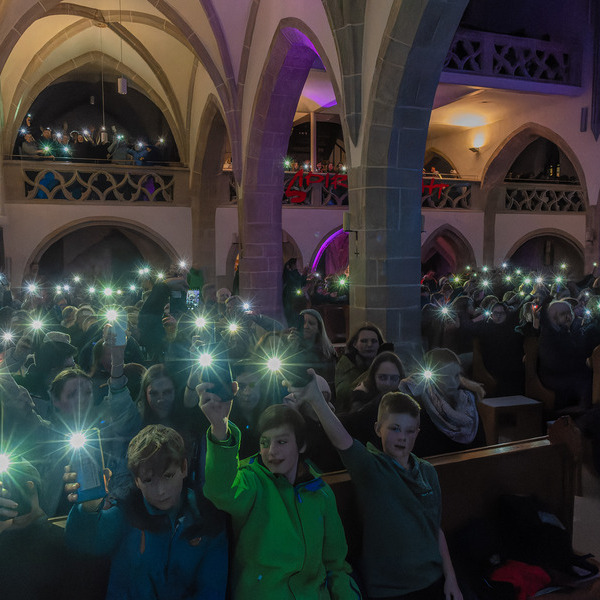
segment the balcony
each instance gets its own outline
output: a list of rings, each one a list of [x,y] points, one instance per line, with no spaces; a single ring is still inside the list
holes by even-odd
[[[554,94],[576,95],[580,93],[582,52],[581,47],[556,42],[477,31],[458,29],[446,58],[440,82],[473,85],[495,88],[513,89]]]
[[[114,204],[125,205],[138,204],[151,205],[190,206],[188,179],[189,175],[188,169],[171,166],[145,166],[121,165],[108,162],[100,163],[82,163],[36,160],[5,160],[3,164],[7,193],[5,201],[9,203],[70,204]]]

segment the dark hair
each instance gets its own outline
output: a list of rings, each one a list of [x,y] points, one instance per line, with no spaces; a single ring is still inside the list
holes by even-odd
[[[420,414],[421,409],[417,401],[413,399],[410,395],[400,392],[393,391],[385,394],[384,395],[379,405],[377,419],[379,423],[390,414],[408,414],[414,418],[418,418]]]
[[[346,344],[346,354],[350,355],[353,358],[356,354],[356,349],[353,347],[358,338],[361,331],[365,330],[374,332],[377,335],[380,347],[384,343],[384,339],[382,334],[379,328],[374,324],[370,322],[365,322],[357,328],[352,335],[348,340]]]
[[[282,426],[290,426],[294,432],[297,446],[301,450],[306,443],[306,424],[304,418],[294,409],[286,405],[280,404],[267,407],[260,415],[257,426],[258,436],[262,436],[263,432],[270,429]]]
[[[54,400],[58,400],[66,383],[70,380],[78,378],[84,379],[91,383],[92,383],[92,379],[85,372],[78,368],[69,368],[63,370],[55,377],[50,386],[49,392],[52,399]]]
[[[395,365],[398,370],[400,379],[404,379],[406,375],[404,367],[399,357],[394,352],[384,351],[376,356],[367,371],[365,380],[364,381],[364,385],[368,391],[373,393],[377,391],[376,378],[377,371],[382,363],[389,362]]]
[[[175,378],[163,363],[157,363],[148,368],[143,375],[141,379],[140,388],[138,399],[138,404],[142,417],[143,422],[147,423],[155,421],[157,419],[147,401],[147,391],[152,382],[160,378],[168,378],[173,382],[175,399],[171,412],[172,416],[177,410],[177,403],[179,396]]]
[[[143,464],[151,461],[157,470],[161,470],[161,474],[172,464],[176,464],[182,468],[186,457],[185,446],[182,436],[172,428],[158,424],[146,426],[130,441],[127,452],[127,462],[129,470],[137,477],[140,469]]]

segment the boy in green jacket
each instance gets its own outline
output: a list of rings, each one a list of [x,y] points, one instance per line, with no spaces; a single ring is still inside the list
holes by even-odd
[[[228,418],[232,402],[222,402],[218,396],[209,392],[210,384],[204,383],[197,387],[203,412],[211,423],[207,436],[206,475],[204,493],[217,507],[231,514],[235,545],[231,575],[233,600],[248,600],[256,598],[263,600],[354,600],[362,598],[345,560],[347,546],[333,491],[300,459],[305,447],[304,420],[294,409],[283,405],[270,406],[259,418],[260,453],[240,465],[238,458],[240,431]]]

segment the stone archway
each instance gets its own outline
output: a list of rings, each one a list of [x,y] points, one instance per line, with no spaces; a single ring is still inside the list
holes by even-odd
[[[579,185],[577,189],[585,205],[586,235],[586,242],[584,250],[584,261],[589,269],[595,253],[592,242],[597,237],[594,226],[595,221],[594,214],[590,207],[584,171],[576,155],[564,139],[552,130],[533,122],[528,122],[511,133],[498,147],[488,161],[483,170],[481,190],[481,200],[484,204],[484,246],[483,259],[485,263],[493,263],[496,243],[496,217],[499,213],[507,212],[504,207],[505,196],[505,178],[512,164],[528,145],[540,138],[548,140],[554,144],[563,152],[575,171]]]
[[[472,247],[463,235],[457,230],[451,226],[445,225],[440,227],[431,234],[422,246],[421,254],[422,272],[434,271],[440,275],[444,275],[448,273],[455,273],[463,269],[466,265],[475,264],[475,255]]]
[[[68,224],[46,236],[35,248],[28,259],[22,280],[35,276],[44,276],[52,279],[68,277],[76,271],[83,275],[87,270],[90,278],[103,277],[110,278],[117,273],[112,273],[116,267],[120,275],[125,276],[126,271],[134,271],[142,262],[157,268],[166,268],[178,258],[177,253],[168,241],[157,233],[138,223],[116,219],[82,219]],[[48,269],[47,262],[60,263],[58,268]]]
[[[584,273],[584,249],[576,239],[562,231],[554,229],[540,229],[531,232],[514,243],[507,253],[506,260],[512,264],[533,271],[550,273],[554,274],[561,272],[561,264],[567,264],[569,277],[573,279],[580,279]]]

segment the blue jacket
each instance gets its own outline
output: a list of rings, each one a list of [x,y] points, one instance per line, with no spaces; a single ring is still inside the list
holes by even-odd
[[[81,505],[75,505],[69,515],[66,527],[66,541],[75,550],[95,555],[112,556],[107,600],[224,600],[226,595],[228,564],[228,548],[222,520],[217,516],[215,521],[211,512],[200,514],[193,491],[188,490],[181,509],[176,514],[159,511],[148,504],[137,489],[125,501],[106,510],[90,513],[83,511]]]

